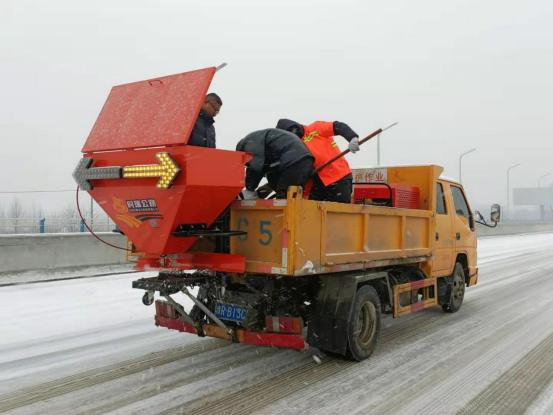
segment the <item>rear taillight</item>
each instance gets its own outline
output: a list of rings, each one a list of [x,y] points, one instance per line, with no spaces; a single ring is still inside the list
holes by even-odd
[[[266,316],[266,327],[267,331],[277,333],[301,334],[303,327],[303,321],[301,317],[286,317],[270,316]]]

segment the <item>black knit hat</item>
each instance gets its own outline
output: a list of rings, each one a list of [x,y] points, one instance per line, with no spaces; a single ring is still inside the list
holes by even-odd
[[[295,127],[303,127],[301,124],[292,120],[283,118],[284,119],[279,119],[276,125],[276,128],[288,131]]]

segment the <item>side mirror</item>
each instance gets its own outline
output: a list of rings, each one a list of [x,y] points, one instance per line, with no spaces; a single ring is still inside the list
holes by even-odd
[[[501,208],[499,204],[494,204],[491,206],[490,221],[496,224],[500,222],[501,214]]]

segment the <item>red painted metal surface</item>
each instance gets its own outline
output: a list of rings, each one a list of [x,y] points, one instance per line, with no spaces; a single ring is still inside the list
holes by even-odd
[[[420,189],[415,186],[409,186],[397,184],[391,184],[389,189],[386,185],[376,184],[354,184],[353,195],[353,199],[355,203],[362,203],[368,199],[385,201],[390,198],[390,187],[391,190],[392,206],[400,208],[420,209]]]
[[[154,268],[162,270],[181,270],[204,269],[221,272],[244,273],[246,269],[246,260],[244,256],[231,254],[212,253],[194,252],[195,253],[171,254],[161,258],[157,257],[151,258],[140,258],[137,262],[135,269],[140,270],[146,270],[149,268]]]
[[[183,332],[187,332],[197,334],[197,330],[191,325],[181,320],[175,318],[171,318],[157,315],[155,317],[155,324],[161,327],[165,327],[169,329],[176,330]]]
[[[174,307],[169,303],[165,301],[156,300],[155,302],[156,314],[157,316],[161,316],[170,318],[175,319],[178,317],[177,313]]]
[[[289,334],[271,333],[250,332],[246,331],[244,333],[244,343],[258,346],[271,347],[287,348],[299,350],[302,350],[306,348],[306,344],[304,338],[300,335]]]
[[[420,209],[420,191],[419,187],[395,184],[392,184],[392,193],[395,207],[407,208],[412,209]]]
[[[113,87],[82,149],[84,153],[100,151],[186,144],[198,115],[216,68],[212,67],[199,70],[132,83]]]
[[[180,224],[212,224],[215,220],[236,197],[244,185],[244,165],[250,158],[246,153],[189,146],[180,146],[160,149],[148,149],[133,151],[123,151],[86,154],[94,159],[93,167],[157,164],[156,153],[162,151],[169,153],[181,170],[169,190],[156,188],[157,178],[94,180],[92,189],[89,193],[134,244],[139,252],[145,253],[150,257],[165,254],[184,253],[193,245],[197,237],[177,237],[170,235]],[[155,209],[133,208],[133,202],[155,200]]]
[[[240,342],[257,346],[287,348],[301,350],[306,348],[306,344],[304,339],[301,335],[259,332],[252,332],[244,330],[240,330],[240,335],[238,336],[243,338]],[[191,325],[181,320],[162,316],[156,315],[155,320],[156,325],[162,327],[183,332],[187,332],[197,334],[197,330]]]
[[[306,348],[306,344],[304,339],[301,335],[260,332],[253,332],[241,329],[237,329],[237,336],[239,342],[258,346],[288,348],[301,350]],[[170,329],[197,334],[197,331],[195,327],[177,318],[176,313],[171,304],[164,301],[156,300],[156,308],[155,325]],[[209,332],[208,328],[211,325],[204,325],[204,331]]]

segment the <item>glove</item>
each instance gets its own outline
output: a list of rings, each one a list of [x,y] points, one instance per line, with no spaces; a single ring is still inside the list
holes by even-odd
[[[349,143],[348,147],[351,152],[354,153],[360,150],[359,142],[359,138],[358,137],[354,137]]]
[[[253,200],[258,198],[257,193],[256,191],[251,191],[247,189],[243,189],[242,193],[244,200]]]

